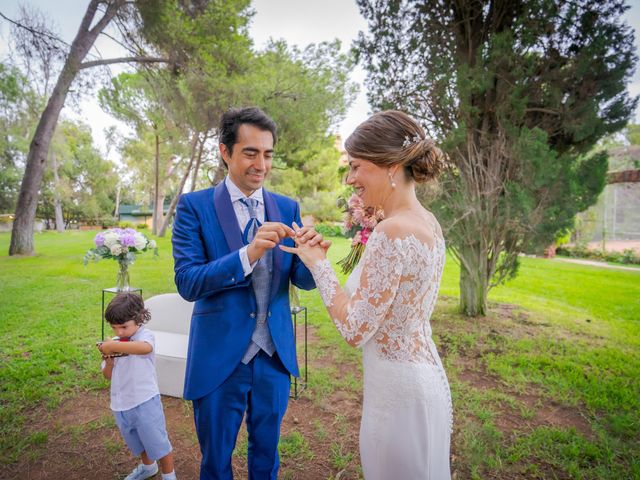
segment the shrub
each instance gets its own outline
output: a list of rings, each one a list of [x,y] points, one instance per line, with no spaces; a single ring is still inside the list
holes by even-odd
[[[621,263],[622,263],[622,254],[618,252],[606,252],[604,256],[604,260],[608,262]]]
[[[137,230],[141,230],[148,229],[148,225],[145,223],[138,223],[140,224],[136,224],[135,227]]]
[[[321,234],[325,237],[344,237],[344,234],[341,225],[337,224],[325,223],[321,223],[315,226],[316,231]]]
[[[106,229],[115,227],[117,223],[112,217],[108,216],[106,217],[102,217],[100,221],[100,223],[103,229]]]
[[[622,252],[608,252],[600,250],[589,250],[584,246],[579,245],[575,246],[559,246],[556,251],[556,254],[576,258],[583,258],[617,263],[630,264],[640,264],[640,255],[632,249],[627,249]]]
[[[134,227],[133,223],[126,221],[124,222],[119,222],[118,227],[121,228],[132,228]]]
[[[626,249],[622,252],[621,259],[621,263],[628,264],[640,264],[640,255],[636,253],[633,249]]]

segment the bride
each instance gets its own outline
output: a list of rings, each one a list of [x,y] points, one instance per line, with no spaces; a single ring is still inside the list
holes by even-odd
[[[365,205],[384,209],[385,217],[369,238],[362,260],[348,279],[345,290],[340,285],[323,248],[298,241],[295,248],[280,246],[284,251],[297,254],[310,269],[329,313],[341,334],[349,344],[363,349],[364,395],[360,437],[360,452],[364,475],[367,480],[412,479],[450,480],[449,452],[452,423],[452,405],[448,381],[431,335],[430,319],[436,300],[445,259],[445,246],[441,229],[435,217],[421,206],[415,194],[415,183],[427,181],[437,176],[443,167],[443,155],[412,118],[400,111],[385,111],[376,114],[357,127],[345,142],[350,167],[347,183],[353,186]]]

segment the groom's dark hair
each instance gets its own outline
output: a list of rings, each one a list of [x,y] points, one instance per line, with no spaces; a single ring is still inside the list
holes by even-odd
[[[257,107],[247,107],[243,108],[233,108],[228,110],[222,115],[219,128],[219,142],[225,145],[232,155],[233,146],[237,140],[237,131],[242,124],[250,124],[262,130],[272,132],[274,146],[277,140],[277,128],[275,122],[263,111]]]

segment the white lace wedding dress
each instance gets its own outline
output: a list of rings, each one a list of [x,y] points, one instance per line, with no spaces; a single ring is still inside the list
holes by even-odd
[[[346,293],[340,287],[337,277],[328,260],[318,263],[311,269],[322,298],[342,336],[350,343],[363,348],[364,397],[360,436],[360,453],[365,480],[410,480],[417,479],[450,480],[449,452],[452,423],[452,404],[448,381],[431,335],[430,318],[436,301],[445,259],[445,246],[442,237],[436,237],[429,246],[412,235],[401,238],[393,238],[377,230],[371,235],[362,259],[347,281]]]

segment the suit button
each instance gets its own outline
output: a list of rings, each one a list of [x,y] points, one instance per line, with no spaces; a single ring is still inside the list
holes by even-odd
[[[231,279],[232,280],[230,281],[235,283],[235,277],[232,277]]]
[[[271,311],[268,312],[268,317],[271,317]]]
[[[256,316],[256,314],[252,312],[250,315],[251,318],[255,318]]]

